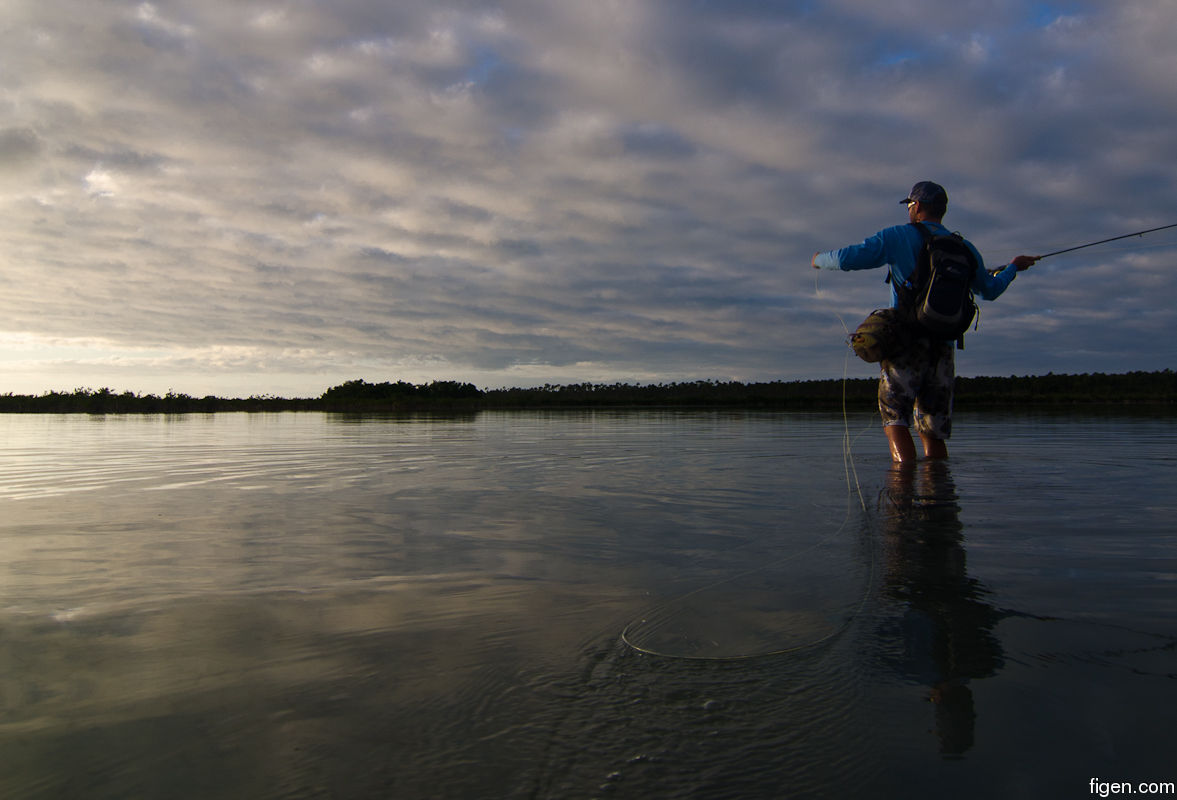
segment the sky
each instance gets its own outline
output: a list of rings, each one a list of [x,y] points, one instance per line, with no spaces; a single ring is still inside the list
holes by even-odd
[[[874,376],[876,368],[848,356],[846,332],[890,297],[883,270],[846,273],[810,269],[812,252],[848,245],[908,218],[900,200],[919,179],[939,181],[950,195],[946,225],[967,235],[995,268],[1019,253],[1034,254],[1177,222],[1177,5],[1170,0],[960,0],[503,0],[497,3],[456,0],[0,0],[0,393],[32,394],[87,388],[162,394],[313,397],[344,381],[462,381],[488,388],[593,382],[762,381]],[[983,314],[956,361],[960,375],[1031,375],[1177,368],[1176,228],[1053,257],[1024,272]]]

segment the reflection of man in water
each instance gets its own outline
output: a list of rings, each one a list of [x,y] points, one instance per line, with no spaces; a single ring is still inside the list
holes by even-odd
[[[1001,646],[991,630],[1004,614],[981,601],[989,590],[967,575],[956,490],[946,461],[923,461],[918,468],[900,463],[891,467],[881,502],[886,571],[886,591],[891,598],[905,606],[901,623],[906,650],[900,672],[931,687],[930,700],[935,704],[936,730],[941,742],[941,753],[959,756],[973,745],[975,714],[969,680],[994,675],[1002,665]]]

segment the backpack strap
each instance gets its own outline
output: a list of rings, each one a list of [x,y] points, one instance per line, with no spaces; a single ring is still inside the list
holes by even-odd
[[[922,223],[914,222],[909,224],[920,232],[923,242],[923,246],[926,246],[933,234]],[[892,275],[890,270],[888,270],[884,279],[884,283],[891,284],[893,280]],[[905,283],[905,288],[910,291],[915,287],[909,278]],[[919,263],[922,253],[921,251],[916,251],[916,268],[919,269]],[[913,272],[913,277],[917,274]]]
[[[935,234],[921,222],[913,222],[908,224],[917,229],[921,235],[922,241],[922,246],[926,247]],[[917,253],[917,270],[919,265],[919,253]]]
[[[924,262],[924,251],[934,234],[921,223],[913,221],[910,225],[920,232],[922,242],[921,247],[915,252],[915,268],[909,277],[901,284],[896,284],[895,289],[901,305],[910,309],[914,305],[915,295],[920,284],[927,279],[927,270]],[[884,282],[892,283],[891,271],[889,269]]]

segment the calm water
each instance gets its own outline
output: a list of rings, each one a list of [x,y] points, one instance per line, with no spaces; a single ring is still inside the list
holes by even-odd
[[[949,464],[894,471],[872,416],[598,412],[363,419],[312,414],[158,417],[0,416],[0,798],[463,798],[1087,797],[1090,781],[1177,781],[1177,418],[960,416]]]

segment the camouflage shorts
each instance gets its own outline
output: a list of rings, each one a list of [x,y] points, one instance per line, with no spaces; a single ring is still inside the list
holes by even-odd
[[[893,359],[883,361],[878,393],[879,410],[884,425],[901,425],[911,428],[914,416],[915,430],[919,433],[946,440],[950,437],[954,382],[954,343],[918,338],[901,354]]]

